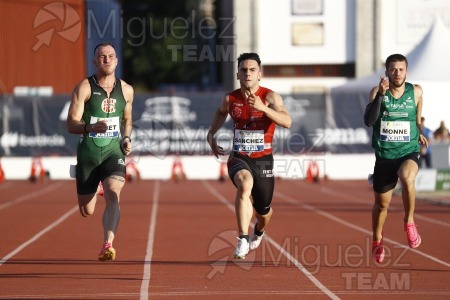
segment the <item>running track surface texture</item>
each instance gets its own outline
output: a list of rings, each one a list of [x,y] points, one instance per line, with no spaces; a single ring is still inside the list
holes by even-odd
[[[123,191],[121,201],[121,221],[114,245],[117,250],[117,260],[103,264],[96,259],[102,240],[101,223],[104,201],[99,201],[94,215],[88,218],[81,217],[77,207],[74,181],[49,181],[42,183],[32,183],[24,181],[11,181],[0,184],[0,299],[234,299],[361,299],[377,299],[381,297],[400,299],[450,299],[450,208],[417,201],[415,219],[422,238],[422,245],[415,250],[409,249],[403,227],[403,209],[400,196],[393,197],[384,231],[386,256],[383,264],[374,264],[371,255],[371,211],[373,195],[371,188],[366,181],[332,181],[313,183],[297,180],[277,180],[273,203],[274,214],[264,242],[244,260],[233,260],[232,255],[236,242],[236,224],[233,205],[235,190],[231,182],[207,181],[142,181],[127,184]]]

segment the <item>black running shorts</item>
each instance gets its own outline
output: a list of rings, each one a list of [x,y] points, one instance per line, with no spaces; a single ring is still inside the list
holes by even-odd
[[[240,154],[236,152],[232,152],[227,162],[229,176],[234,185],[234,177],[237,172],[243,169],[247,170],[252,174],[253,180],[253,186],[251,194],[253,199],[253,206],[258,214],[263,215],[269,213],[273,196],[274,188],[273,158],[272,154],[257,158],[252,158]]]
[[[395,188],[398,180],[398,171],[403,163],[407,160],[412,160],[419,165],[419,161],[420,155],[418,152],[415,152],[396,159],[388,159],[382,158],[377,156],[376,159],[373,176],[373,190],[378,193],[384,193]]]
[[[78,145],[77,154],[76,179],[77,183],[77,194],[82,195],[91,194],[96,192],[99,182],[110,176],[115,175],[125,178],[126,170],[125,161],[125,157],[120,147],[120,143],[119,139],[114,139],[108,146],[102,147],[98,147],[93,143],[91,138],[86,138]]]

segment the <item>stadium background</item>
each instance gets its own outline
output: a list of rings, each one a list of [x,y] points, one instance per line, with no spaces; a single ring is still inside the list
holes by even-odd
[[[205,166],[211,162],[211,154],[204,138],[214,111],[225,91],[235,88],[236,56],[243,52],[256,51],[262,56],[264,68],[262,85],[281,93],[294,121],[291,130],[277,129],[275,155],[287,165],[305,165],[302,161],[319,160],[328,171],[322,170],[321,174],[336,178],[366,179],[374,165],[370,144],[371,129],[364,127],[362,120],[366,89],[377,83],[363,79],[379,76],[385,57],[392,52],[409,53],[421,48],[440,21],[439,46],[427,45],[446,54],[449,50],[450,4],[441,0],[385,1],[331,0],[287,1],[187,1],[169,8],[161,1],[121,1],[79,0],[51,2],[45,1],[11,1],[1,0],[0,89],[1,93],[0,152],[7,179],[27,178],[29,171],[27,166],[32,157],[43,157],[55,178],[66,178],[68,166],[55,158],[73,160],[78,137],[67,133],[65,122],[71,90],[83,78],[93,73],[93,47],[100,42],[108,41],[115,45],[120,63],[116,74],[135,86],[136,94],[134,105],[134,159],[142,163],[149,158],[166,161],[161,164],[170,166],[169,160],[180,155],[185,162],[194,157],[209,157]],[[440,91],[449,81],[448,75],[432,66],[450,64],[446,55],[438,56],[440,61],[429,57],[421,58],[431,64],[432,77],[418,78],[423,81],[427,103],[424,108],[428,126],[432,128],[449,117],[445,114],[448,101],[438,99],[430,91]],[[434,165],[439,169],[449,169],[448,149],[446,145],[435,145]],[[363,82],[363,92],[356,95],[349,91],[335,98],[339,88],[353,81]],[[224,128],[222,143],[229,148],[230,129]],[[303,178],[304,169],[291,176],[285,171],[283,177]]]

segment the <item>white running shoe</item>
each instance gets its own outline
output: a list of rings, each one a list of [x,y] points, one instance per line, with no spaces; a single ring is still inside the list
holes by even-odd
[[[259,247],[260,244],[264,236],[265,232],[262,232],[264,233],[260,236],[259,236],[255,234],[250,235],[250,250],[254,250]]]
[[[245,256],[248,254],[249,250],[249,242],[244,238],[238,238],[238,243],[236,248],[234,252],[234,258],[237,259],[245,259]]]

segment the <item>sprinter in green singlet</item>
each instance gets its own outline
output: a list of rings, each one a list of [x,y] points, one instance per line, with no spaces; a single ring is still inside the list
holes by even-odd
[[[415,207],[415,179],[419,169],[420,145],[428,146],[428,142],[421,130],[421,116],[423,101],[423,92],[421,86],[406,82],[408,62],[406,57],[400,54],[393,54],[386,59],[386,77],[381,78],[378,86],[371,89],[369,102],[364,115],[364,121],[367,126],[373,126],[372,146],[375,150],[376,159],[373,176],[373,187],[375,200],[372,212],[372,223],[373,235],[372,254],[375,261],[381,263],[384,259],[385,253],[383,245],[383,236],[382,229],[386,219],[387,211],[393,192],[398,180],[400,180],[402,187],[402,199],[405,212],[404,217],[404,228],[406,232],[409,247],[416,248],[421,244],[421,238],[417,231],[413,216]]]
[[[103,186],[106,205],[103,215],[104,242],[97,258],[101,261],[111,261],[115,259],[116,252],[112,245],[120,219],[120,209],[119,205],[120,193],[125,183],[125,156],[131,152],[132,111],[133,88],[121,79],[116,78],[115,71],[118,61],[115,50],[111,44],[103,43],[94,48],[94,63],[97,68],[97,73],[81,81],[75,88],[73,92],[67,120],[67,126],[70,133],[82,135],[77,152],[76,181],[79,207],[82,216],[86,217],[93,214],[97,200],[99,183]]]

